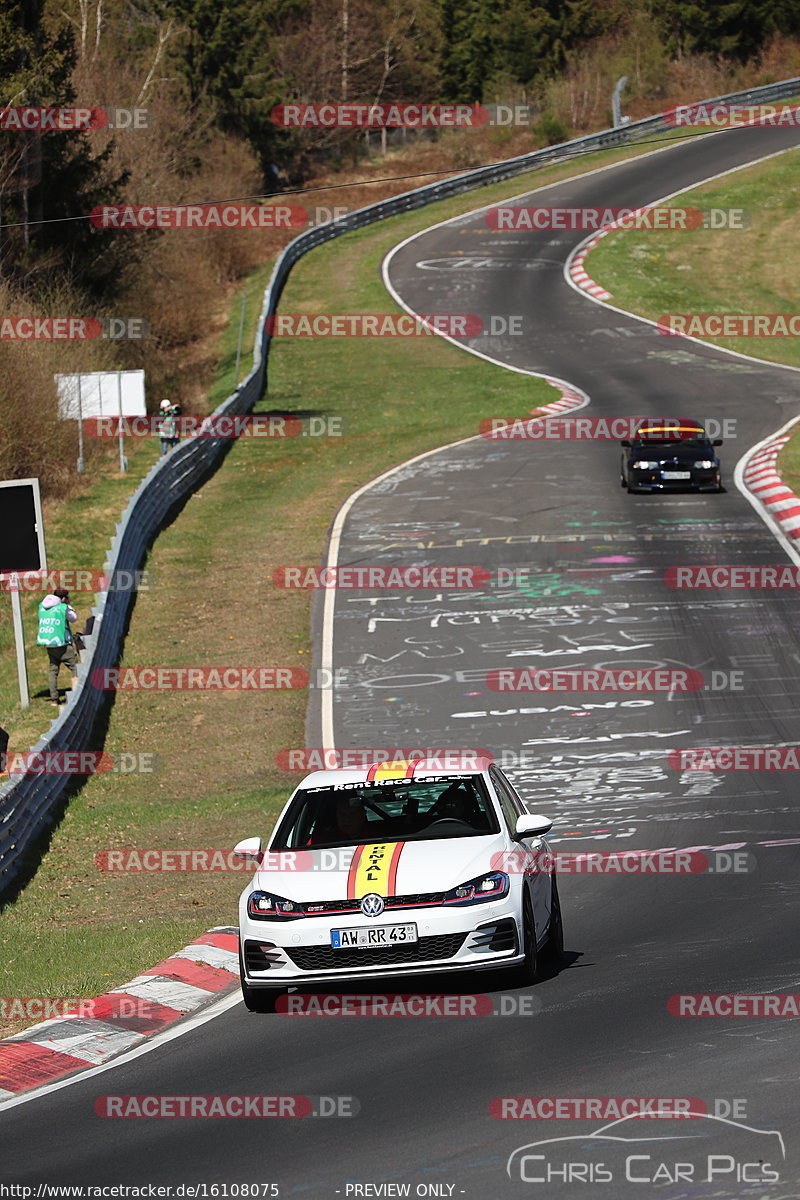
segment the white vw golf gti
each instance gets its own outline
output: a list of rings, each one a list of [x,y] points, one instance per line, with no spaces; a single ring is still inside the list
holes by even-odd
[[[468,766],[441,767],[447,756],[311,773],[297,787],[280,815],[266,851],[258,837],[238,843],[235,853],[255,861],[256,871],[241,896],[239,917],[241,982],[245,1006],[254,1011],[269,1011],[279,990],[312,984],[394,978],[402,975],[515,968],[519,984],[535,982],[540,957],[556,959],[563,953],[563,932],[553,857],[543,839],[553,822],[529,813],[505,775],[487,759],[474,757]]]

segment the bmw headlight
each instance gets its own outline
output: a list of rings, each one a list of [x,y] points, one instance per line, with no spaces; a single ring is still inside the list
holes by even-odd
[[[469,881],[445,893],[443,900],[444,904],[457,905],[469,905],[502,898],[508,894],[509,888],[509,876],[502,872],[492,872]]]
[[[694,463],[695,467],[699,469],[713,469],[716,465],[714,461],[710,460],[699,460]]]
[[[248,897],[247,908],[248,916],[254,919],[285,920],[297,919],[303,916],[300,906],[294,902],[279,896],[262,891],[256,890]]]
[[[650,470],[657,469],[660,464],[656,461],[637,460],[631,464],[633,468]]]

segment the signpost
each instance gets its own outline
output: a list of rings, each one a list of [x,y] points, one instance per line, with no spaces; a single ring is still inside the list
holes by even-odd
[[[7,579],[11,596],[13,623],[16,647],[21,708],[26,709],[30,704],[18,575],[22,572],[46,572],[47,566],[39,484],[38,477],[20,480],[0,482],[0,580]]]
[[[145,389],[145,372],[141,370],[106,372],[86,372],[78,374],[59,374],[55,376],[58,394],[58,409],[60,419],[77,419],[79,444],[77,470],[80,474],[84,468],[83,435],[83,419],[89,418],[115,416],[120,418],[125,417],[146,416]],[[119,459],[121,472],[127,471],[127,461],[124,451],[124,434],[121,420],[119,426]]]

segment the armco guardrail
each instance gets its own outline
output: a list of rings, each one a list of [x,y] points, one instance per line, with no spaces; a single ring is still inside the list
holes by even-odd
[[[95,609],[95,631],[88,641],[78,680],[63,714],[32,749],[40,753],[90,747],[97,721],[105,702],[105,693],[91,686],[92,672],[115,666],[120,658],[127,623],[136,593],[113,587],[115,577],[138,571],[150,543],[172,512],[218,464],[226,446],[222,439],[188,439],[155,465],[131,499],[116,533],[106,565],[111,584]],[[270,339],[265,319],[274,314],[291,268],[309,250],[343,234],[483,185],[499,182],[559,160],[600,149],[639,142],[651,134],[673,130],[661,114],[612,130],[607,130],[461,174],[359,209],[336,221],[313,228],[290,242],[279,256],[267,287],[254,346],[254,367],[242,386],[215,411],[217,415],[246,413],[252,409],[265,387]],[[36,837],[52,824],[75,782],[64,775],[22,775],[0,788],[0,899],[23,870],[25,855]],[[800,94],[800,77],[700,102],[706,104],[771,102]]]

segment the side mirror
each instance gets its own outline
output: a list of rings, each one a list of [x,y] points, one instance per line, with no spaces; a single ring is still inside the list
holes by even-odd
[[[711,444],[715,447],[723,445],[723,439],[719,438],[715,439],[713,439]]]
[[[262,856],[262,843],[260,837],[252,837],[243,840],[236,844],[232,853],[244,859],[256,859],[260,860]]]
[[[630,440],[622,440],[620,444],[621,444],[622,447],[630,448],[631,444]]]
[[[517,818],[515,830],[514,839],[517,840],[527,837],[538,836],[548,832],[552,827],[553,821],[540,815],[530,814]]]

